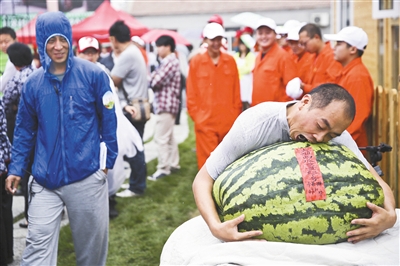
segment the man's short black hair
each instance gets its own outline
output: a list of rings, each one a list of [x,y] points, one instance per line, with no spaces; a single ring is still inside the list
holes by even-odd
[[[123,43],[130,42],[130,30],[128,26],[123,22],[125,21],[118,20],[120,21],[116,21],[110,28],[109,31],[109,35],[115,37],[115,38],[118,42]]]
[[[15,40],[16,38],[16,32],[11,28],[6,26],[1,28],[0,29],[0,35],[5,34],[7,34],[11,36],[11,38]]]
[[[162,46],[170,46],[171,53],[175,51],[176,44],[175,46],[175,41],[171,36],[167,35],[162,35],[155,42],[157,47]]]
[[[322,109],[324,108],[334,101],[343,101],[346,105],[345,112],[351,120],[354,120],[355,115],[356,111],[355,102],[353,98],[349,92],[345,89],[337,84],[330,83],[326,83],[320,85],[315,88],[309,93],[312,97],[312,100],[310,108],[318,108]]]
[[[322,41],[322,35],[321,30],[317,25],[310,23],[309,23],[300,28],[299,34],[304,31],[308,32],[307,33],[307,36],[311,38],[314,38],[315,34],[316,36],[317,34]]]
[[[33,55],[31,49],[26,45],[22,43],[16,42],[12,44],[7,48],[7,53],[10,60],[13,65],[17,67],[22,67],[31,65],[33,59]]]

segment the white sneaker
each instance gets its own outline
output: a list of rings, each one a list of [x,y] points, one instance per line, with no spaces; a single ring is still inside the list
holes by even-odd
[[[152,175],[147,177],[147,179],[152,181],[156,181],[164,177],[169,175],[171,173],[165,173],[161,172],[158,170]]]
[[[123,183],[120,188],[125,189],[129,189],[129,183]]]
[[[135,193],[131,191],[128,189],[125,190],[121,192],[115,194],[117,195],[115,196],[124,198],[129,197],[135,197],[143,195],[141,194]]]

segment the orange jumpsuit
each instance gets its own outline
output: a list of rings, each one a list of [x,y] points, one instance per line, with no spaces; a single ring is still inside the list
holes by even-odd
[[[141,47],[139,47],[140,52],[141,52],[146,64],[147,67],[148,65],[148,58],[147,53],[145,49]]]
[[[252,106],[254,106],[262,102],[273,101],[283,102],[293,100],[288,96],[286,94],[286,86],[289,81],[297,76],[296,66],[292,59],[290,54],[281,48],[275,43],[261,60],[261,52],[257,55],[255,65],[253,72],[253,83]]]
[[[210,154],[222,140],[227,133],[242,110],[242,104],[240,94],[240,90],[239,75],[236,63],[233,57],[225,53],[220,53],[219,63],[215,65],[207,52],[202,54],[197,55],[191,59],[187,83],[187,106],[189,114],[193,120],[195,125],[196,143],[196,150],[199,170],[203,165]]]
[[[319,85],[326,83],[335,83],[336,79],[340,73],[342,67],[340,63],[334,59],[334,54],[329,42],[327,42],[324,47],[320,54],[316,55],[315,59],[313,63],[310,68],[310,79],[309,83],[303,82],[305,84],[303,89],[304,93],[309,93],[313,89]]]
[[[346,89],[354,98],[356,106],[356,113],[355,118],[351,125],[347,129],[359,147],[364,147],[368,145],[367,134],[365,124],[371,114],[373,105],[374,91],[373,81],[367,69],[362,62],[361,58],[356,58],[343,68],[340,76],[337,78],[336,83]]]
[[[308,52],[305,52],[300,59],[299,59],[297,55],[295,55],[295,65],[296,63],[298,77],[300,78],[303,83],[309,83],[311,79],[311,74],[310,70],[311,66],[313,63],[315,58],[315,54],[312,54]]]

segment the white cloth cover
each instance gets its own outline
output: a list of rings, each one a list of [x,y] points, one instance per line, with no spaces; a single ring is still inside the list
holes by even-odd
[[[294,99],[298,99],[303,93],[303,91],[301,88],[301,82],[300,78],[296,77],[297,78],[294,78],[287,83],[286,90],[286,94],[290,97]]]
[[[377,237],[354,244],[346,242],[337,244],[323,245],[311,245],[275,242],[247,241],[225,243],[213,237],[207,225],[200,215],[186,222],[177,228],[171,235],[165,244],[160,259],[160,265],[277,265],[400,265],[399,252],[399,231],[400,209],[396,209],[397,219],[395,226],[383,232]]]

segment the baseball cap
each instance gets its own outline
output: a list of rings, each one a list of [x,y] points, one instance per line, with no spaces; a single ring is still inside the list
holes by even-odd
[[[359,50],[364,51],[364,50],[368,43],[368,37],[364,30],[358,27],[353,26],[349,26],[344,28],[336,34],[324,34],[324,36],[327,40],[336,41],[342,41],[354,46]]]
[[[203,31],[203,35],[204,37],[209,39],[213,39],[219,36],[224,37],[225,35],[225,31],[223,27],[220,24],[212,22],[213,23],[208,23],[205,27]]]
[[[289,20],[285,22],[279,33],[282,34],[288,34],[290,30],[293,30],[291,29],[296,28],[302,23],[296,20]]]
[[[302,27],[298,27],[294,28],[293,27],[290,31],[289,29],[288,35],[286,39],[289,40],[295,41],[299,41],[299,32],[301,28]]]
[[[270,18],[269,18],[264,17],[259,20],[258,20],[256,28],[257,29],[263,26],[265,26],[275,31],[276,27],[276,24],[274,20]]]
[[[218,15],[216,14],[214,15],[206,22],[211,23],[217,23],[221,25],[222,27],[223,25],[223,19]]]
[[[145,44],[144,40],[142,39],[138,36],[132,36],[131,40],[134,42],[138,43],[139,45],[144,46]]]
[[[78,42],[78,47],[77,47],[79,52],[83,52],[85,50],[89,48],[93,48],[99,51],[99,44],[98,40],[92,37],[88,36],[84,37],[82,37]]]

